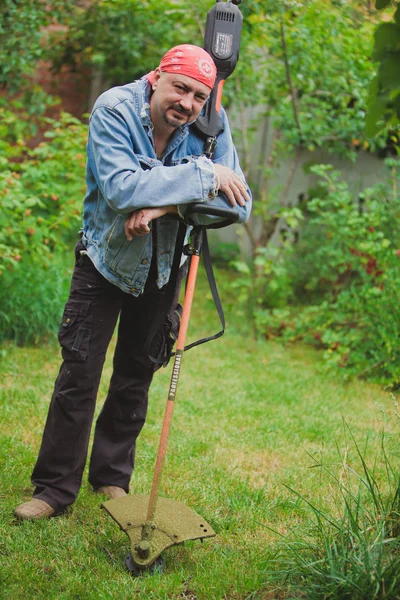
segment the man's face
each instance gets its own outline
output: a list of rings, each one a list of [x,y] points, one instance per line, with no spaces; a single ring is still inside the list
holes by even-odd
[[[193,121],[198,117],[211,91],[209,87],[202,83],[186,75],[163,72],[156,68],[155,79],[153,85],[153,94],[151,98],[151,114],[153,122],[159,122],[160,119],[170,127],[175,129]]]

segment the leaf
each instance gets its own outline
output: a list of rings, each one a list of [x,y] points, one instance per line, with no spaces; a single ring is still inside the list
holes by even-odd
[[[382,88],[388,90],[395,90],[400,88],[400,53],[395,53],[383,59],[380,66],[378,75]]]
[[[244,274],[248,274],[250,273],[250,269],[246,262],[240,261],[238,261],[234,263],[234,265],[238,272]]]
[[[378,123],[384,116],[387,106],[387,97],[377,97],[375,101],[370,104],[367,111],[365,125],[365,132],[368,137],[373,137],[383,128]]]
[[[391,23],[383,23],[377,27],[374,38],[375,38],[372,60],[379,60],[383,58],[387,52],[396,51],[400,46],[400,29],[395,23],[389,22]]]
[[[394,20],[398,26],[399,24],[400,26],[400,5],[399,5],[394,15]]]
[[[379,92],[379,79],[377,75],[371,80],[371,81],[369,89],[368,100],[368,104],[372,103],[375,99],[377,96]]]
[[[391,0],[376,0],[376,9],[381,10],[389,6],[391,2]]]

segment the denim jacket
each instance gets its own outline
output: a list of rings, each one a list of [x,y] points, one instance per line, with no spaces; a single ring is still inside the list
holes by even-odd
[[[144,77],[133,83],[110,89],[98,98],[90,117],[86,173],[87,190],[84,200],[83,227],[83,242],[92,261],[100,273],[108,280],[126,292],[137,296],[142,292],[147,278],[152,258],[153,246],[151,234],[134,238],[128,242],[124,232],[124,223],[130,213],[138,209],[172,205],[177,205],[179,214],[183,217],[189,204],[195,202],[211,202],[215,205],[231,207],[223,194],[217,195],[214,185],[214,172],[211,161],[203,156],[204,139],[188,124],[175,131],[167,147],[162,160],[157,159],[153,138],[153,128],[150,118],[150,101],[151,86]],[[157,220],[157,254],[158,286],[162,287],[169,279],[179,221],[167,215]],[[222,112],[224,131],[219,136],[214,161],[230,167],[244,180],[232,139],[226,114]],[[238,207],[241,222],[248,218],[251,208],[249,200],[244,208]],[[208,217],[201,217],[203,223],[207,222]]]

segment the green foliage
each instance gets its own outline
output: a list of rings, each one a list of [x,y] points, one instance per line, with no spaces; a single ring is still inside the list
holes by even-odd
[[[367,118],[366,123],[366,131],[369,136],[377,135],[384,127],[388,126],[397,128],[400,122],[400,81],[398,65],[400,58],[400,5],[390,0],[378,0],[375,7],[380,10],[396,6],[397,8],[391,22],[386,20],[377,27],[375,33],[372,59],[378,62],[378,71],[370,86]]]
[[[372,140],[365,135],[365,118],[369,83],[375,75],[375,67],[371,61],[372,41],[374,22],[366,7],[353,2],[340,2],[321,0],[308,0],[304,2],[253,2],[243,9],[245,14],[243,47],[236,77],[241,83],[242,93],[241,98],[245,106],[260,103],[267,105],[267,114],[271,116],[282,138],[281,151],[304,147],[312,151],[324,148],[330,152],[354,158],[356,149],[368,148],[373,151],[386,145],[386,133]],[[260,77],[260,73],[266,73],[266,77]]]
[[[79,7],[71,12],[68,31],[56,33],[53,37],[53,63],[56,69],[66,64],[74,68],[95,68],[111,86],[131,82],[157,66],[162,55],[172,46],[181,43],[203,43],[199,22],[203,25],[207,11],[210,7],[210,3],[203,0],[195,4],[187,1],[178,3],[171,0],[166,0],[162,5],[156,0],[97,0],[84,9]]]
[[[0,146],[1,154],[8,157],[19,154],[14,152],[19,149],[30,139],[46,127],[44,116],[46,112],[50,107],[55,107],[60,103],[59,99],[49,95],[38,85],[32,85],[20,95],[10,98],[0,97]]]
[[[284,308],[293,296],[293,290],[287,265],[286,260],[291,251],[291,245],[285,245],[281,248],[271,245],[258,248],[252,266],[243,261],[233,261],[232,265],[238,270],[239,275],[233,283],[233,287],[238,290],[238,302],[245,310],[245,315],[251,319],[255,318],[264,305],[272,309]]]
[[[293,107],[286,101],[281,102],[276,126],[280,129],[289,118],[292,123],[291,131],[286,137],[293,146],[304,145],[312,151],[317,147],[324,147],[335,153],[347,153],[360,145],[368,146],[372,141],[367,141],[362,133],[365,119],[365,91],[374,72],[370,60],[370,41],[371,24],[363,14],[356,12],[350,3],[336,5],[332,3],[329,10],[324,10],[326,2],[312,2],[303,10],[297,12],[287,11],[283,17],[283,23],[287,33],[286,37],[288,57],[294,86],[298,97],[298,109],[299,127],[294,127],[293,118]]]
[[[225,268],[229,268],[231,262],[235,260],[240,256],[240,248],[238,244],[233,242],[219,242],[216,244],[212,244],[211,250],[213,263],[217,266]]]
[[[242,140],[238,145],[243,157],[242,164],[253,192],[254,206],[253,214],[258,217],[257,226],[252,222],[247,226],[253,256],[258,262],[264,260],[261,248],[269,247],[271,240],[279,236],[281,210],[289,208],[290,194],[295,176],[301,166],[305,149],[314,154],[314,163],[322,160],[321,151],[354,161],[359,151],[377,152],[381,155],[392,154],[399,139],[398,130],[394,127],[389,136],[386,129],[373,138],[365,134],[365,123],[369,85],[377,71],[371,59],[373,30],[379,15],[363,2],[343,2],[319,0],[284,2],[270,0],[266,2],[256,1],[242,8],[245,15],[243,45],[233,87],[227,86],[227,93],[240,111]],[[257,133],[261,150],[258,155],[258,164],[254,164],[254,156],[249,151],[252,133]],[[246,120],[248,113],[245,108],[254,104],[265,107],[264,111],[258,110],[249,128]],[[283,305],[271,298],[267,306],[281,311]],[[282,158],[289,162],[286,174],[280,169]],[[271,180],[286,177],[280,187],[272,184]],[[296,242],[296,235],[284,242],[287,248]],[[257,280],[253,284],[256,299],[260,302]],[[260,132],[260,117],[266,119]],[[284,292],[289,301],[292,294]],[[282,282],[282,290],[288,286]],[[265,318],[270,321],[270,314]]]
[[[25,257],[47,266],[56,247],[59,251],[71,240],[78,230],[81,217],[81,206],[85,188],[84,183],[85,145],[88,130],[81,122],[67,114],[62,114],[59,121],[47,120],[50,129],[44,134],[47,141],[42,142],[33,150],[24,149],[25,161],[18,163],[4,160],[0,164],[0,195],[1,199],[0,212],[0,275],[5,269],[24,268]]]
[[[293,247],[276,246],[273,277],[275,286],[285,299],[280,303],[268,292],[268,278],[258,276],[259,263],[255,262],[246,280],[238,279],[242,289],[242,303],[250,306],[258,331],[269,337],[281,336],[288,341],[304,340],[326,349],[325,357],[328,364],[352,374],[371,377],[394,386],[399,384],[400,353],[398,343],[400,332],[399,292],[400,288],[400,237],[397,225],[400,215],[400,200],[397,192],[399,164],[397,160],[388,159],[387,164],[391,172],[391,180],[386,184],[379,184],[369,189],[355,202],[346,184],[340,180],[340,175],[327,165],[313,168],[313,172],[321,177],[319,195],[308,202],[306,208],[307,218],[300,235],[300,242]],[[257,254],[263,257],[264,272],[270,270],[267,251]],[[296,310],[286,306],[288,300],[297,305]],[[302,309],[298,303],[308,304]],[[267,287],[260,293],[264,283]]]
[[[56,0],[49,2],[42,0],[2,0],[0,8],[0,87],[7,87],[11,94],[26,87],[28,77],[33,74],[38,65],[39,61],[47,57],[46,38],[46,27],[56,23],[61,24],[71,7],[71,2],[67,0]]]
[[[398,326],[399,262],[400,239],[396,225],[400,215],[400,205],[396,187],[398,179],[399,162],[389,159],[388,164],[392,171],[392,179],[387,186],[380,184],[364,192],[358,203],[354,201],[346,185],[340,181],[338,173],[329,173],[328,167],[314,169],[324,178],[323,189],[327,192],[325,197],[313,199],[307,207],[311,214],[301,253],[313,262],[313,270],[309,271],[303,288],[311,301],[315,290],[322,301],[319,305],[304,309],[299,325],[294,327],[296,334],[311,338],[327,348],[327,361],[358,375],[368,375],[395,385],[400,381],[398,376],[400,360],[396,339],[400,333]],[[301,259],[296,268],[301,267]]]
[[[39,66],[49,60],[49,27],[59,27],[63,25],[71,8],[71,2],[67,0],[56,0],[49,2],[42,0],[2,0],[0,8],[0,86],[7,95],[0,96],[0,155],[10,157],[19,156],[24,150],[24,142],[36,135],[44,128],[43,117],[48,109],[57,105],[60,101],[47,93],[35,82],[34,77]]]
[[[44,343],[48,339],[54,341],[57,328],[68,293],[70,270],[66,265],[65,253],[56,252],[46,264],[28,256],[24,261],[23,267],[11,270],[5,270],[1,277],[0,294],[0,342],[11,340],[20,345]]]
[[[236,289],[239,303],[244,308],[244,313],[251,321],[255,320],[256,329],[258,329],[257,321],[264,306],[268,306],[271,311],[276,311],[280,314],[286,314],[285,306],[294,299],[294,288],[289,267],[290,259],[294,251],[293,241],[290,232],[290,228],[297,228],[303,219],[301,212],[298,207],[283,209],[279,214],[280,218],[284,220],[288,228],[282,230],[281,244],[277,245],[272,244],[257,247],[251,266],[243,260],[232,261],[232,265],[236,268],[239,274],[232,285]]]
[[[63,255],[77,237],[81,219],[81,207],[85,189],[84,174],[87,126],[64,112],[58,120],[47,119],[48,131],[44,134],[45,138],[34,150],[27,148],[20,136],[25,130],[25,122],[20,122],[17,116],[8,111],[8,121],[18,142],[13,147],[3,140],[3,146],[8,152],[8,159],[0,158],[0,279],[1,283],[0,302],[0,339],[14,339],[21,343],[36,342],[54,330],[54,316],[60,314],[60,304],[65,296],[59,292],[66,284],[65,271],[62,267]]]

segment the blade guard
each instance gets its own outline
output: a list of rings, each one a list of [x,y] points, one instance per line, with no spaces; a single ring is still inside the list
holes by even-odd
[[[153,564],[163,551],[172,546],[180,544],[186,541],[214,537],[216,534],[210,525],[198,514],[181,503],[176,501],[164,498],[158,499],[154,522],[146,522],[146,517],[149,500],[149,495],[133,496],[129,495],[104,502],[102,506],[117,523],[130,539],[131,545],[131,552],[133,563],[140,569],[147,569]]]

